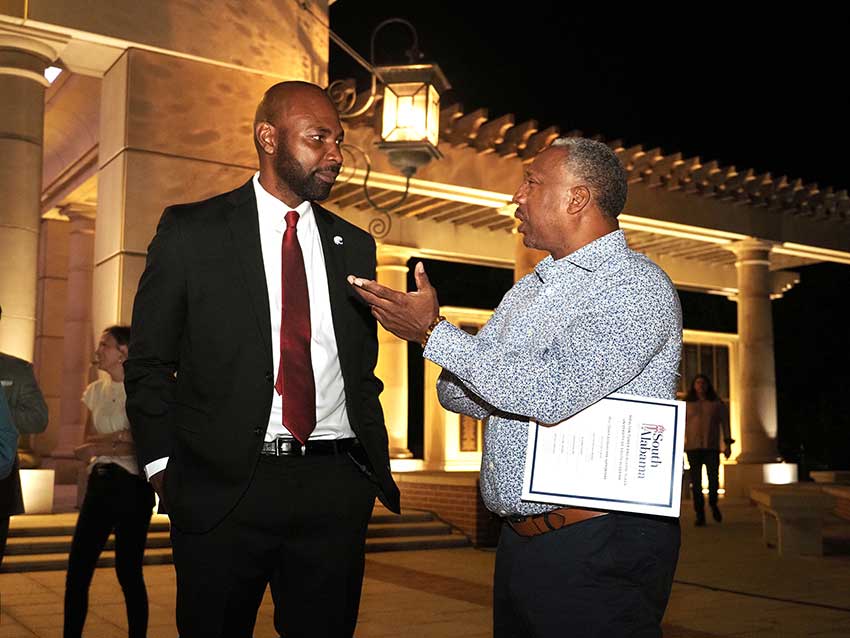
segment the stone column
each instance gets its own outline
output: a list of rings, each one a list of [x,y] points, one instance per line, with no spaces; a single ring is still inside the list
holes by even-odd
[[[740,363],[739,395],[741,434],[741,453],[737,459],[739,463],[770,463],[778,460],[776,440],[777,424],[776,392],[772,316],[770,293],[770,260],[771,244],[757,239],[748,239],[730,246],[737,258],[736,263],[738,286],[738,327]]]
[[[411,458],[412,454],[407,447],[408,441],[408,403],[407,342],[396,337],[384,329],[378,324],[379,351],[376,374],[384,384],[384,389],[380,397],[389,438],[390,458]],[[397,246],[379,245],[377,249],[377,282],[400,291],[407,291],[407,263],[411,256],[411,251]]]
[[[56,470],[56,482],[62,484],[73,484],[77,482],[77,474],[80,464],[74,456],[73,449],[84,441],[87,412],[80,399],[86,386],[92,378],[92,358],[94,349],[92,319],[92,284],[94,241],[94,210],[89,207],[71,206],[61,211],[70,218],[70,230],[68,244],[67,296],[64,328],[62,378],[59,427],[52,465]]]
[[[33,436],[33,450],[41,456],[50,458],[57,445],[60,422],[60,406],[63,382],[64,352],[64,330],[67,294],[68,248],[69,233],[71,225],[66,217],[57,214],[41,220],[39,247],[37,331],[34,365],[42,393],[48,406],[49,418],[48,427],[43,433]],[[51,460],[47,458],[44,465],[50,466]]]
[[[0,351],[29,360],[33,360],[36,321],[38,237],[40,217],[45,88],[49,85],[43,75],[44,70],[57,55],[57,47],[27,34],[25,30],[10,26],[0,26],[0,148],[0,194],[3,204],[0,208],[0,254],[6,267],[0,269],[0,304],[4,312],[0,324]]]
[[[513,232],[515,240],[514,259],[515,259],[514,280],[517,281],[527,274],[530,273],[539,262],[549,254],[544,251],[526,248],[523,243],[523,236],[515,230]]]

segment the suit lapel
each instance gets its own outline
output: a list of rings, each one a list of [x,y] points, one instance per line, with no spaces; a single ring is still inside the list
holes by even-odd
[[[236,255],[241,266],[253,312],[256,318],[262,339],[270,356],[272,349],[268,290],[262,256],[256,199],[251,179],[246,184],[231,193],[229,199],[232,206],[226,216],[233,240]]]
[[[346,314],[351,302],[349,298],[350,292],[346,277],[349,271],[344,238],[339,232],[334,216],[317,204],[312,203],[322,247],[326,270],[332,316],[341,366],[345,372],[348,358],[348,353],[344,346],[348,342],[346,338],[349,323],[346,319]]]

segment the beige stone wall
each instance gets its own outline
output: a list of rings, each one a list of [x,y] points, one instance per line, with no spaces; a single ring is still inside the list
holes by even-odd
[[[237,2],[224,0],[114,0],[106,1],[76,0],[30,0],[26,3],[4,1],[0,6],[0,14],[23,15],[21,4],[26,5],[26,19],[77,30],[93,36],[118,40],[130,45],[134,44],[201,58],[278,75],[290,75],[323,84],[327,83],[328,34],[319,22],[294,2],[270,2],[263,0],[241,0]],[[311,0],[310,10],[327,22],[328,0]]]

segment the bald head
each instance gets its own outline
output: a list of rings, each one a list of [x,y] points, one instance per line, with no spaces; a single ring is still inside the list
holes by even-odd
[[[324,90],[317,85],[302,81],[287,81],[275,84],[266,91],[256,110],[254,122],[254,129],[258,123],[263,121],[275,124],[285,119],[288,109],[292,104],[296,104],[305,99],[314,98],[322,98],[332,105]]]

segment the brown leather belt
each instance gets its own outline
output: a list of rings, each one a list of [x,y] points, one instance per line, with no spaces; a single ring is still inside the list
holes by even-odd
[[[507,517],[506,521],[517,534],[526,537],[535,536],[560,529],[567,526],[607,514],[606,512],[576,508],[560,508],[537,515],[518,517]]]

